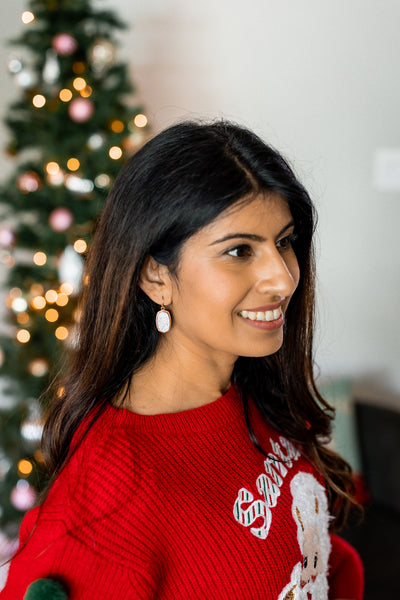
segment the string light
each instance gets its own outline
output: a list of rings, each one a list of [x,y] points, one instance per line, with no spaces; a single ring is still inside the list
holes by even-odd
[[[110,183],[110,177],[106,174],[102,173],[96,177],[94,181],[96,186],[102,188],[107,187]]]
[[[60,171],[60,167],[58,163],[54,161],[50,161],[45,165],[45,169],[48,174],[51,175],[55,175]]]
[[[31,286],[30,290],[33,295],[43,295],[44,289],[42,285],[37,283],[35,283]]]
[[[64,172],[60,169],[53,175],[48,175],[47,178],[48,183],[55,186],[60,185],[65,182],[64,181],[65,177]]]
[[[32,104],[37,108],[42,108],[46,103],[46,98],[41,94],[37,94],[33,97],[32,102]]]
[[[75,251],[81,254],[85,252],[87,248],[87,244],[84,239],[79,239],[75,241],[74,246],[73,246]]]
[[[48,371],[48,363],[46,359],[42,358],[37,358],[30,362],[28,366],[28,369],[31,374],[36,377],[41,377],[45,375]]]
[[[27,25],[30,24],[35,21],[35,15],[30,11],[24,11],[21,16],[21,21],[25,24]]]
[[[42,463],[44,462],[43,455],[40,448],[37,448],[34,453],[34,457],[37,462]]]
[[[110,127],[113,132],[118,133],[122,132],[124,129],[124,123],[121,121],[116,119],[112,121]]]
[[[57,299],[58,295],[56,291],[52,289],[51,289],[47,291],[45,295],[45,298],[48,303],[55,303]]]
[[[69,299],[67,295],[66,294],[61,292],[62,293],[59,293],[57,297],[56,304],[59,306],[64,306],[68,303]]]
[[[69,102],[71,99],[73,95],[71,90],[65,88],[60,91],[59,96],[60,100],[64,102]]]
[[[67,166],[70,171],[75,171],[79,169],[80,165],[80,161],[76,158],[70,158],[67,162]]]
[[[34,254],[33,259],[34,264],[35,264],[38,266],[43,266],[47,261],[47,257],[45,253],[40,251],[39,251]]]
[[[17,331],[16,338],[20,343],[25,343],[29,342],[31,336],[30,335],[29,331],[28,331],[25,329],[21,329]]]
[[[84,63],[80,61],[77,61],[73,63],[73,65],[72,69],[75,74],[80,74],[86,71],[86,67]]]
[[[60,291],[68,296],[72,294],[74,290],[73,285],[67,282],[63,282],[60,287]]]
[[[137,114],[134,119],[134,123],[136,127],[142,128],[146,126],[148,124],[148,120],[146,116],[143,114]]]
[[[118,146],[112,146],[109,150],[109,155],[111,159],[116,160],[120,159],[122,155],[122,149]]]
[[[28,313],[24,312],[20,312],[22,313],[18,313],[16,319],[17,317],[17,322],[21,325],[25,325],[29,322],[30,318]]]
[[[45,316],[46,320],[50,322],[54,322],[58,320],[59,316],[58,310],[51,308],[46,311]]]
[[[87,85],[87,84],[84,78],[80,77],[76,77],[73,82],[73,87],[76,89],[74,90],[80,91],[84,89]]]
[[[66,339],[67,338],[69,333],[67,328],[63,326],[59,326],[55,331],[55,334],[56,338],[62,341]],[[63,391],[58,393],[57,395],[60,397],[61,397],[64,390]]]
[[[20,297],[19,298],[15,298],[12,302],[11,307],[13,311],[18,313],[26,311],[28,305],[27,301],[24,298]]]
[[[39,310],[43,309],[46,305],[46,301],[44,297],[40,295],[35,297],[34,297],[31,302],[33,308],[37,310]]]
[[[33,469],[32,463],[28,460],[27,459],[23,459],[18,462],[18,474],[23,477],[26,477],[30,475]]]
[[[12,298],[18,298],[22,296],[22,290],[16,286],[9,291],[9,296]]]
[[[16,262],[15,258],[10,254],[9,253],[5,253],[2,257],[1,259],[6,268],[13,268]]]
[[[94,90],[90,87],[92,86],[86,86],[84,89],[80,90],[80,94],[83,98],[87,98],[90,97],[93,91]]]

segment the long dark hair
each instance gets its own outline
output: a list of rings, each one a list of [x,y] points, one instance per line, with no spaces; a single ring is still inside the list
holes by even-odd
[[[139,280],[145,259],[149,255],[175,273],[183,243],[197,231],[212,221],[223,211],[244,198],[259,194],[277,193],[287,201],[294,219],[297,236],[294,247],[301,273],[300,282],[287,310],[283,347],[275,354],[262,358],[239,357],[234,367],[233,380],[241,390],[249,431],[257,445],[247,411],[248,398],[252,398],[266,420],[300,447],[302,451],[316,466],[326,480],[331,509],[339,526],[344,521],[352,494],[351,471],[346,462],[326,447],[322,440],[329,437],[334,410],[322,399],[314,383],[312,348],[314,300],[314,263],[312,241],[315,225],[314,208],[307,192],[283,157],[253,133],[232,123],[222,121],[209,124],[186,122],[170,127],[152,139],[126,164],[115,182],[98,225],[87,261],[87,284],[84,291],[77,343],[62,381],[56,381],[52,389],[54,399],[44,428],[43,450],[53,482],[65,465],[71,453],[71,441],[80,426],[98,417],[112,400],[126,390],[133,375],[155,352],[160,335],[153,324],[158,307],[140,289]]]

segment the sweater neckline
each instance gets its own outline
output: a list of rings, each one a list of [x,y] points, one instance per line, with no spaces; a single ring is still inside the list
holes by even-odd
[[[199,407],[177,412],[152,415],[142,415],[125,408],[118,408],[110,405],[109,409],[112,413],[113,423],[118,426],[127,427],[139,432],[168,433],[188,433],[225,428],[228,423],[236,422],[241,423],[243,419],[243,408],[239,393],[233,383],[224,395],[209,403]]]

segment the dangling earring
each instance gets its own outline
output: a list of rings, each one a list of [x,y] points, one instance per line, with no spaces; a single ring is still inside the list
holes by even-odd
[[[156,313],[156,327],[158,331],[162,333],[166,333],[170,330],[171,326],[171,315],[169,311],[165,309],[164,303],[162,302],[160,310]]]

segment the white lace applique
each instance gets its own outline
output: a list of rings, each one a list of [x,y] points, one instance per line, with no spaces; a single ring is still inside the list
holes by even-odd
[[[290,486],[293,499],[292,506],[292,515],[297,527],[297,538],[302,557],[302,562],[297,563],[293,569],[290,581],[282,591],[277,600],[328,600],[328,584],[327,580],[328,562],[330,551],[330,541],[328,529],[329,523],[329,516],[325,491],[323,487],[318,483],[314,476],[308,473],[301,472],[294,476]]]

